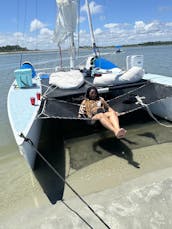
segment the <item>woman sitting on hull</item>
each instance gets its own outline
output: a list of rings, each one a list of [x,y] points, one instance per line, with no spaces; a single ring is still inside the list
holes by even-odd
[[[121,128],[120,128],[118,116],[118,113],[113,110],[102,97],[100,97],[96,88],[94,87],[89,87],[88,90],[87,88],[86,97],[82,102],[80,106],[79,113],[79,118],[85,117],[90,118],[93,120],[99,120],[102,125],[106,128],[112,131],[117,138],[121,138],[125,137],[127,131],[125,129]]]

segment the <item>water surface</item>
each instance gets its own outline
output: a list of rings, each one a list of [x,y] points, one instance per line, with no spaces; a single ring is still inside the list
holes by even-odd
[[[1,223],[0,228],[57,228],[57,224],[61,223],[61,228],[67,228],[67,225],[76,228],[72,222],[73,220],[78,222],[78,218],[74,216],[71,218],[71,212],[65,212],[67,218],[70,225],[63,223],[60,218],[56,218],[56,213],[58,213],[58,205],[54,208],[48,201],[24,160],[19,153],[9,124],[6,106],[7,95],[10,86],[14,79],[13,71],[19,67],[21,60],[27,60],[32,62],[37,68],[46,67],[48,62],[50,62],[50,67],[54,67],[59,61],[58,53],[54,52],[48,52],[44,53],[32,53],[20,55],[21,54],[6,54],[0,55],[0,83],[1,87],[0,94],[0,165],[1,169],[0,178],[1,182],[0,191],[0,201]],[[144,55],[144,67],[147,72],[166,75],[172,78],[172,69],[171,65],[172,55],[172,46],[154,46],[152,47],[142,47],[124,48],[125,53],[113,54],[107,57],[121,67],[125,68],[125,56],[133,54]],[[93,136],[97,142],[98,146],[97,150],[102,151],[93,156],[91,148],[94,144],[88,138],[82,139],[81,145],[72,141],[68,143],[68,147],[71,148],[71,163],[72,167],[71,174],[77,174],[76,171],[79,171],[96,163],[101,163],[112,156],[111,148],[112,144],[111,136],[107,136],[106,141],[101,140],[100,135]],[[140,135],[138,141],[144,143],[148,146],[147,150],[154,145],[158,147],[158,144],[163,143],[171,142],[171,129],[158,128],[153,121],[149,121],[146,127],[147,135]],[[122,143],[132,151],[137,148],[137,145],[131,144],[136,133],[143,128],[143,123],[135,123],[128,126],[128,133],[131,129],[131,138],[127,138],[130,143]],[[122,163],[123,168],[131,168],[135,175],[139,169],[132,165],[128,165],[128,160],[119,154],[121,145],[116,143],[116,155],[113,154],[114,158],[118,159],[118,163]],[[153,161],[146,162],[148,155],[145,156],[143,162],[140,156],[137,160],[137,152],[134,156],[133,161],[139,163],[143,168],[145,163],[152,164],[152,170],[146,170],[150,172],[159,168]],[[162,181],[161,186],[163,190],[171,185],[171,180]],[[169,165],[164,158],[162,169]],[[79,154],[75,151],[79,151],[84,150],[84,154]],[[156,217],[160,220],[162,216],[157,213]],[[88,51],[82,51],[80,55],[85,55]],[[171,146],[167,144],[167,151],[169,151]],[[170,163],[170,153],[167,157]],[[107,178],[107,188],[110,183]],[[90,167],[95,171],[97,167]],[[103,52],[113,51],[107,49]],[[83,178],[80,174],[78,179]],[[32,224],[30,221],[33,216]],[[65,65],[67,60],[63,61]],[[13,224],[10,225],[10,219]],[[64,56],[68,56],[67,52]],[[153,129],[155,132],[151,133]],[[156,159],[158,164],[158,157]],[[46,217],[45,212],[48,213]],[[99,147],[104,147],[103,149]],[[19,223],[24,223],[24,225]],[[156,228],[161,228],[157,226]]]

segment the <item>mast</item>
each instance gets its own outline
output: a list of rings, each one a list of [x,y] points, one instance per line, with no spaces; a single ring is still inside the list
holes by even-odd
[[[95,54],[95,56],[97,56],[97,52],[96,48],[95,37],[94,35],[92,22],[90,9],[89,5],[88,0],[85,0],[85,3],[87,8],[87,12],[89,27],[90,31],[91,39],[93,50]]]

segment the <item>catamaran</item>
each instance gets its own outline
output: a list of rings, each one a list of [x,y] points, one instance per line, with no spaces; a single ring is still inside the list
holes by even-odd
[[[126,67],[125,71],[101,56],[96,46],[88,0],[85,1],[87,8],[93,52],[85,61],[85,65],[81,67],[75,66],[75,43],[74,34],[76,29],[77,19],[78,0],[57,0],[58,14],[55,30],[55,41],[59,47],[68,38],[70,42],[70,66],[64,70],[59,67],[50,72],[45,72],[45,70],[36,71],[32,64],[26,61],[14,73],[15,79],[10,88],[8,95],[8,113],[11,126],[15,139],[21,153],[24,157],[32,170],[50,201],[54,203],[63,197],[65,175],[65,154],[64,141],[69,138],[72,138],[91,133],[96,130],[94,125],[90,119],[86,118],[78,118],[78,114],[79,106],[85,95],[87,88],[92,85],[96,86],[101,96],[106,98],[112,108],[118,111],[119,115],[126,115],[139,109],[149,109],[152,113],[171,121],[172,121],[172,106],[168,105],[172,103],[172,79],[168,77],[154,74],[144,73],[143,64],[143,56],[138,55],[128,56],[126,60]],[[51,168],[52,166],[60,175],[58,178]]]

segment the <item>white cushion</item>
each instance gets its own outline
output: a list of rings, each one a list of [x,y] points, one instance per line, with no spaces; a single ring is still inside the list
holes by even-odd
[[[140,67],[134,66],[131,68],[123,74],[120,77],[120,82],[123,83],[129,83],[136,82],[142,79],[142,78],[144,74],[144,70]]]
[[[97,72],[98,74],[111,73],[118,74],[123,72],[122,69],[116,67],[116,68],[109,69],[95,68],[92,70],[92,75],[96,74]]]
[[[96,77],[94,78],[93,83],[94,84],[97,86],[105,86],[118,85],[126,83],[131,83],[136,82],[142,79],[142,78],[144,74],[144,70],[142,68],[138,67],[135,66],[128,70],[129,71],[124,72],[117,70],[117,72],[111,73],[102,74],[102,76]]]
[[[58,87],[62,89],[75,89],[80,87],[84,82],[84,77],[82,73],[78,70],[71,70],[67,72],[66,72],[61,71],[57,72],[51,74],[49,80],[49,84],[51,84]]]
[[[120,75],[118,74],[111,73],[107,73],[105,74],[100,75],[102,76],[98,76],[94,77],[93,84],[97,86],[108,86],[108,85],[110,86],[115,84],[115,82]]]

